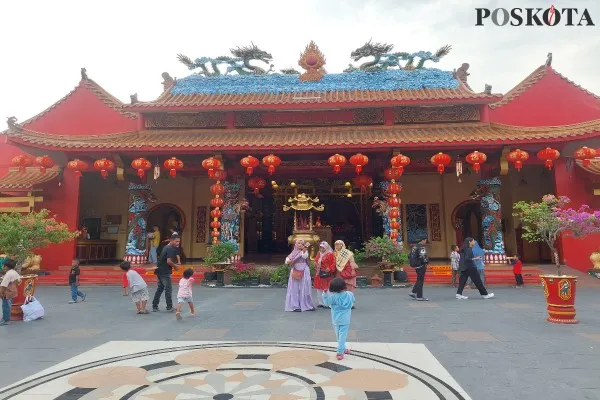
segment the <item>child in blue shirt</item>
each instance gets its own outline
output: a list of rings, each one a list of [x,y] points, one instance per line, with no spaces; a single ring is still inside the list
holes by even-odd
[[[330,284],[328,292],[323,292],[323,303],[331,308],[332,322],[336,334],[338,345],[336,358],[341,361],[344,357],[344,354],[350,354],[350,350],[346,348],[346,341],[349,329],[351,317],[351,309],[355,302],[355,298],[352,292],[346,290],[346,284],[342,278],[334,278]]]

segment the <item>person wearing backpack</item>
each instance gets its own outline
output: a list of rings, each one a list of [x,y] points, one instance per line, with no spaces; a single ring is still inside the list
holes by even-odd
[[[422,236],[416,245],[411,249],[410,258],[410,266],[414,268],[417,275],[417,279],[409,296],[418,301],[428,301],[428,299],[423,297],[423,288],[427,266],[429,262],[426,249],[427,238],[426,236]]]

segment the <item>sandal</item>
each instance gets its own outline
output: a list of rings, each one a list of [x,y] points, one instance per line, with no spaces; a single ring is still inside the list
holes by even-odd
[[[337,354],[336,357],[337,360],[342,360],[344,358],[344,354]]]
[[[349,355],[351,354],[351,350],[349,349],[345,349],[344,352],[344,354]]]

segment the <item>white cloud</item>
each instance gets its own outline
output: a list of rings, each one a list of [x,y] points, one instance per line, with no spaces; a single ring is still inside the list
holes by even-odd
[[[446,43],[454,46],[451,54],[434,66],[450,71],[466,61],[471,64],[470,82],[475,90],[482,90],[485,83],[492,84],[494,92],[506,92],[545,61],[547,51],[554,54],[553,66],[560,72],[589,90],[600,94],[600,78],[596,72],[600,61],[600,3],[591,0],[559,5],[588,8],[598,27],[475,27],[475,7],[548,7],[547,1],[480,1],[440,0],[434,1],[340,0],[289,2],[278,0],[180,1],[79,1],[0,1],[0,35],[3,52],[0,73],[3,79],[0,95],[0,119],[14,115],[22,121],[39,112],[67,93],[78,83],[80,67],[87,67],[88,75],[124,102],[136,91],[141,101],[155,99],[161,92],[161,72],[166,71],[179,78],[190,74],[176,59],[176,53],[185,53],[191,57],[225,55],[229,48],[253,42],[272,54],[277,68],[297,66],[298,56],[310,40],[314,40],[326,55],[328,72],[339,72],[350,62],[349,53],[369,39],[395,44],[395,51],[435,50]]]

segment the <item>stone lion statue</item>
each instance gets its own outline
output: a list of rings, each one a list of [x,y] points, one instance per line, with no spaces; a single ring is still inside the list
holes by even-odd
[[[22,270],[25,270],[29,272],[38,271],[40,270],[41,266],[42,257],[39,255],[33,255],[35,256],[28,257],[25,261],[22,266]]]

